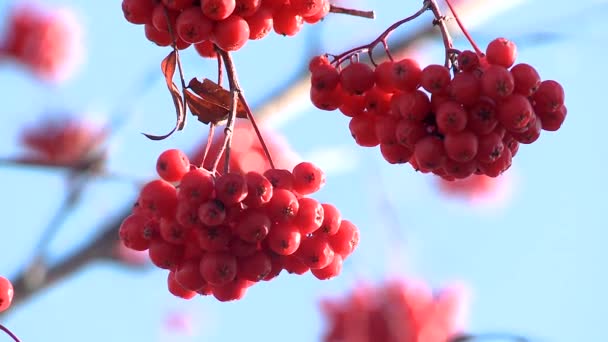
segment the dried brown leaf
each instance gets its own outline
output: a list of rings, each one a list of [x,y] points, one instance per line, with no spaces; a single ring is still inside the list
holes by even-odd
[[[182,130],[184,128],[186,121],[186,114],[184,110],[184,105],[181,92],[173,81],[173,78],[175,73],[177,61],[177,56],[174,49],[167,57],[165,57],[161,63],[161,68],[166,81],[167,86],[172,97],[176,113],[176,123],[174,128],[169,133],[160,136],[143,133],[147,138],[154,140],[163,140],[170,136],[176,131]]]
[[[231,92],[223,88],[209,79],[205,78],[202,83],[194,77],[189,83],[188,88],[192,89],[196,95],[197,95],[204,101],[208,103],[219,112],[226,111],[226,115],[229,113],[232,100]],[[247,113],[241,99],[237,103],[236,116],[239,118],[247,118]],[[217,116],[218,114],[214,113],[210,113],[209,117]]]

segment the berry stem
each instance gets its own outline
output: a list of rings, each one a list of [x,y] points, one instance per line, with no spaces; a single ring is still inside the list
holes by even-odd
[[[445,62],[444,64],[446,68],[450,68],[453,64],[455,57],[452,51],[454,50],[453,45],[453,41],[449,32],[447,26],[445,22],[446,19],[444,15],[442,15],[436,0],[426,0],[430,5],[430,7],[435,17],[433,24],[439,26],[441,34],[445,49]]]
[[[470,43],[473,48],[478,55],[482,57],[483,53],[478,46],[460,20],[450,1],[451,0],[445,0],[445,1],[449,8],[452,13],[453,16],[456,21],[462,32]]]
[[[216,124],[214,122],[210,122],[209,126],[209,130],[206,144],[203,153],[200,167],[203,168],[206,159],[211,146],[213,142],[213,138],[215,133],[215,128]]]
[[[19,338],[12,332],[6,327],[4,325],[0,324],[0,330],[4,331],[7,335],[8,335],[16,342],[21,342]]]
[[[389,35],[400,26],[408,22],[413,20],[423,14],[427,10],[432,7],[430,1],[425,0],[423,4],[422,8],[412,15],[406,18],[400,20],[396,22],[390,26],[378,36],[378,37],[368,44],[363,45],[353,48],[342,53],[334,57],[334,62],[338,66],[346,60],[355,54],[367,51],[370,56],[371,61],[375,64],[372,58],[372,51],[378,44],[382,44],[386,45],[386,41]]]
[[[223,66],[222,59],[220,55],[218,53],[216,57],[217,59],[217,70],[218,68],[217,77],[217,85],[221,87],[223,79],[223,72],[222,74]]]
[[[247,116],[252,125],[264,152],[270,164],[271,168],[275,168],[270,152],[262,136],[251,109],[247,102],[239,84],[235,66],[232,57],[229,53],[218,48],[216,48],[217,53],[222,57],[226,68],[227,76],[229,82],[230,90],[238,94],[237,103],[238,104],[239,99],[247,114]],[[236,111],[237,107],[235,103],[234,109],[232,107],[230,116],[236,116]],[[230,117],[228,119],[230,123]]]
[[[332,13],[343,14],[354,16],[371,19],[375,19],[375,12],[373,11],[367,11],[352,9],[345,8],[333,5],[330,6],[330,12]]]

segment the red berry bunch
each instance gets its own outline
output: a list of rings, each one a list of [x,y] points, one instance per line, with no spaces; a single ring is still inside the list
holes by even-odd
[[[330,10],[329,0],[161,0],[122,0],[122,8],[125,17],[130,23],[144,25],[146,38],[160,46],[170,46],[175,36],[177,48],[183,49],[193,44],[198,53],[205,57],[215,57],[214,44],[225,51],[237,51],[249,40],[262,39],[273,30],[278,34],[292,37],[299,32],[305,22],[313,24],[324,18]]]
[[[78,163],[87,161],[89,157],[98,152],[108,133],[102,128],[77,118],[61,117],[63,118],[52,118],[46,119],[25,129],[21,136],[21,143],[28,149],[27,154],[20,158],[24,162],[44,165],[67,166],[73,166]]]
[[[11,282],[7,279],[1,276],[0,277],[0,312],[7,310],[11,305],[14,293],[13,286]]]
[[[142,189],[131,215],[124,220],[118,232],[125,247],[140,251],[147,250],[151,261],[160,268],[169,269],[168,282],[169,291],[176,296],[189,299],[197,294],[212,295],[221,301],[237,300],[243,297],[248,287],[260,281],[273,279],[284,269],[290,273],[303,274],[309,271],[320,280],[332,278],[340,273],[343,261],[353,252],[359,241],[359,232],[354,224],[342,218],[339,210],[331,204],[321,203],[307,196],[319,190],[325,184],[325,176],[322,170],[307,162],[298,163],[291,171],[284,169],[268,169],[263,173],[252,171],[247,173],[229,172],[216,176],[205,169],[192,166],[186,155],[179,150],[171,149],[162,153],[157,160],[157,172],[161,178],[147,183]]]
[[[551,80],[542,81],[534,67],[524,63],[515,64],[516,48],[514,43],[503,38],[497,38],[488,44],[485,55],[468,50],[460,52],[454,64],[454,75],[443,65],[429,65],[422,68],[415,59],[388,60],[374,67],[356,60],[343,67],[339,58],[333,63],[325,56],[317,56],[310,61],[311,81],[310,98],[316,107],[330,112],[337,109],[350,118],[349,129],[358,146],[379,147],[383,157],[392,164],[409,162],[415,169],[426,173],[431,172],[448,180],[462,179],[478,173],[495,178],[509,168],[520,144],[531,144],[539,138],[541,130],[556,131],[561,127],[567,112],[564,102],[564,90],[558,82]]]
[[[327,327],[322,341],[327,342],[350,341],[370,342],[374,341],[393,342],[447,342],[459,334],[459,316],[462,298],[459,292],[449,289],[435,294],[425,286],[406,283],[402,281],[393,281],[376,288],[360,287],[341,300],[326,300],[322,302],[321,307],[327,323]]]
[[[30,4],[24,4],[14,8],[6,20],[6,29],[4,37],[0,37],[0,57],[6,57],[26,67],[39,77],[49,81],[62,81],[68,78],[79,64],[79,60],[82,56],[81,33],[81,26],[73,12],[68,9],[46,9]]]

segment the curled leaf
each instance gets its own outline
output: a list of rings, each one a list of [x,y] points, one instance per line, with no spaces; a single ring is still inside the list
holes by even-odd
[[[182,130],[184,128],[186,121],[186,115],[181,92],[173,81],[177,62],[177,56],[174,49],[167,57],[165,57],[161,63],[161,68],[166,81],[167,86],[172,97],[176,113],[176,123],[174,128],[169,133],[160,136],[143,133],[141,133],[151,140],[163,140],[170,136],[176,131]]]
[[[200,121],[207,124],[211,122],[218,123],[227,119],[230,112],[230,108],[232,100],[231,92],[223,88],[216,83],[208,79],[204,79],[202,83],[193,77],[188,86],[194,93],[187,91],[185,93],[187,103],[193,115],[197,116]],[[241,118],[247,118],[247,113],[241,100],[237,101],[236,117]]]

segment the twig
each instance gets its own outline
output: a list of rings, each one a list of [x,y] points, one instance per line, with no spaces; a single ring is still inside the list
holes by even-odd
[[[214,122],[210,122],[209,126],[209,130],[206,144],[203,153],[200,165],[201,168],[203,168],[206,159],[211,146],[213,142],[213,138],[215,133],[215,128],[216,124]]]
[[[445,67],[449,69],[454,62],[452,56],[454,55],[450,52],[453,50],[453,41],[451,37],[446,24],[445,23],[445,16],[442,15],[436,0],[425,0],[425,3],[428,3],[435,17],[434,24],[439,26],[445,50],[445,61],[444,63]]]
[[[352,9],[345,8],[333,5],[331,5],[330,8],[330,12],[332,13],[343,14],[360,17],[370,19],[375,19],[375,12],[373,11],[367,11]]]
[[[7,335],[8,335],[16,342],[21,342],[19,338],[11,331],[6,327],[4,325],[0,324],[0,330],[4,331]]]
[[[423,14],[427,10],[431,7],[431,3],[428,1],[424,1],[423,6],[417,12],[410,16],[396,22],[390,26],[384,31],[375,39],[371,43],[359,46],[346,51],[334,57],[334,61],[331,62],[336,63],[336,66],[338,66],[343,62],[348,59],[355,54],[362,52],[368,52],[369,58],[372,63],[376,65],[373,59],[372,54],[373,49],[379,44],[386,44],[386,41],[391,33],[400,26],[408,22],[413,20]]]
[[[457,13],[451,3],[450,0],[445,0],[445,1],[449,8],[452,13],[453,16],[461,30],[474,49],[476,53],[480,56],[484,55],[483,54],[483,53],[470,35],[468,31],[464,26],[461,21]]]

